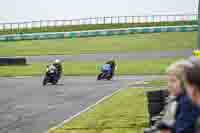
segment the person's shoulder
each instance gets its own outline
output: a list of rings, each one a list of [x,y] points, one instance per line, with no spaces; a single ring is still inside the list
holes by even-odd
[[[180,102],[187,104],[192,104],[192,102],[188,96],[186,95],[182,95],[180,98]]]
[[[186,95],[185,95],[182,97],[181,104],[190,110],[193,111],[200,113],[200,107],[198,107],[198,106],[193,104],[190,98]]]
[[[192,103],[188,96],[184,94],[185,95],[182,95],[178,96],[176,101],[177,101],[181,108],[182,107],[188,106],[190,109],[190,107],[192,104]]]

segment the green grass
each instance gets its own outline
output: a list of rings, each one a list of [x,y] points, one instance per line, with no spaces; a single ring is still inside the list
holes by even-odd
[[[167,86],[167,80],[163,79],[159,80],[154,80],[147,83],[149,84],[145,84],[148,86],[159,87]]]
[[[197,21],[179,21],[175,22],[160,22],[148,23],[144,23],[126,24],[103,24],[85,25],[81,25],[63,26],[56,26],[58,27],[53,26],[49,27],[33,28],[14,29],[4,30],[0,30],[0,35],[3,34],[13,34],[26,33],[30,33],[47,32],[59,32],[76,31],[90,30],[105,29],[111,29],[122,28],[139,27],[159,26],[172,26],[189,25],[193,25],[198,24]]]
[[[66,124],[62,127],[55,130],[50,130],[49,133],[142,133],[144,127],[148,127],[147,100],[145,94],[146,90],[148,89],[137,88],[139,89],[128,89],[124,90],[117,94],[111,97],[107,100],[93,108],[89,111],[82,114],[78,117]]]
[[[158,74],[164,74],[167,66],[178,59],[180,58],[165,58],[163,59],[148,60],[134,61],[117,61],[118,67],[116,74],[119,75],[134,75],[132,74],[139,75]],[[0,69],[0,76],[34,76],[43,75],[45,71],[45,68],[46,64],[37,63],[24,66],[1,66]],[[99,73],[101,64],[105,63],[103,62],[67,62],[63,64],[64,68],[64,74],[67,75],[96,75]]]
[[[65,54],[67,55],[96,53],[121,52],[133,52],[156,51],[160,51],[181,50],[190,48],[195,48],[196,42],[197,32],[173,32],[169,33],[163,33],[143,34],[139,34],[119,36],[102,37],[84,38],[61,39],[49,40],[42,40],[24,41],[2,42],[0,42],[0,56],[14,56],[19,55],[17,56],[34,55],[60,55]]]

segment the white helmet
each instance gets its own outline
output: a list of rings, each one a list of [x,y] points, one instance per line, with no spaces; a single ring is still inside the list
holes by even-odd
[[[60,64],[62,62],[58,59],[57,59],[53,62],[56,64]]]

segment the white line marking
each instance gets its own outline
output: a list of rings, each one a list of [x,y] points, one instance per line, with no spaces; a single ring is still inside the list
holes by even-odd
[[[106,96],[105,96],[94,104],[93,104],[85,109],[76,114],[69,118],[65,120],[56,126],[52,127],[53,128],[47,129],[49,130],[44,133],[47,133],[52,130],[54,130],[61,127],[65,124],[72,120],[73,119],[77,117],[83,113],[90,110],[90,109],[94,107],[98,104],[99,104],[109,98],[113,96],[118,93],[124,89],[126,88],[119,88],[119,89],[113,92],[113,93]]]

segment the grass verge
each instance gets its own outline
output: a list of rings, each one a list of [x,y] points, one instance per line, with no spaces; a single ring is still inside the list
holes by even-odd
[[[22,41],[18,41],[0,42],[0,56],[16,56],[37,55],[70,55],[98,53],[107,53],[118,52],[122,53],[129,52],[137,52],[160,51],[165,51],[189,49],[195,48],[197,36],[197,32],[172,32],[170,33],[161,33],[143,34],[139,34],[119,36],[102,37],[84,38],[61,39],[49,40],[42,40]]]
[[[166,79],[163,79],[159,80],[154,80],[147,83],[146,86],[160,87],[167,86],[167,80]]]
[[[51,133],[142,133],[143,129],[143,128],[148,126],[147,100],[145,94],[146,90],[148,89],[137,88],[139,89],[128,89],[124,90],[117,94],[111,97],[107,100],[93,108],[89,111],[82,114],[78,117],[67,123],[62,127],[55,130],[52,130],[48,132]]]
[[[160,74],[164,74],[165,72],[166,67],[173,62],[181,58],[164,58],[162,59],[147,60],[135,61],[117,61],[118,66],[117,69],[116,74],[119,75],[141,75]],[[36,63],[24,66],[0,66],[0,76],[36,76],[43,75],[45,71],[46,67],[46,64]],[[97,75],[100,71],[100,66],[105,62],[67,62],[63,64],[64,70],[64,75],[72,75],[76,76],[85,75]]]

